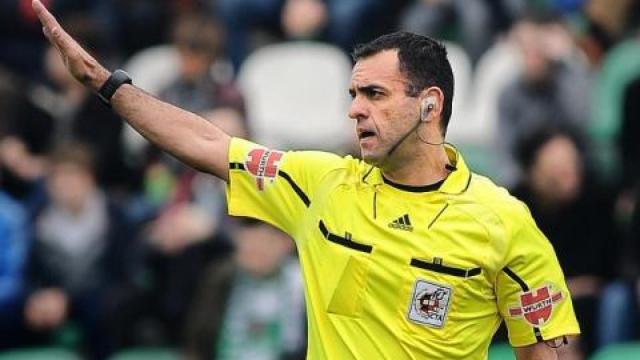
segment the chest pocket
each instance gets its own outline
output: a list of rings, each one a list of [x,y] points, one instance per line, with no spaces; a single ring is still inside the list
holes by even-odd
[[[319,220],[318,227],[320,232],[330,247],[337,247],[332,249],[334,254],[338,256],[347,256],[346,264],[338,278],[333,292],[327,306],[327,311],[332,314],[358,318],[361,314],[362,308],[367,289],[368,275],[370,263],[369,256],[373,250],[372,246],[353,238],[351,234],[347,232],[342,236],[334,233],[330,231],[322,220]]]

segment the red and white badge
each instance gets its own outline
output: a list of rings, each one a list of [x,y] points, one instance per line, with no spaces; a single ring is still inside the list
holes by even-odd
[[[509,308],[509,316],[516,318],[523,318],[532,325],[536,326],[540,326],[549,321],[552,315],[554,306],[565,299],[561,291],[553,292],[553,285],[546,285],[539,288],[521,293],[519,297],[520,304],[512,304],[516,306]]]
[[[245,162],[245,168],[256,180],[257,190],[264,191],[265,181],[266,180],[272,183],[278,174],[280,161],[284,154],[283,152],[266,149],[255,149],[250,151]]]
[[[442,328],[445,323],[449,309],[450,302],[452,294],[452,288],[446,285],[431,282],[420,279],[417,279],[414,285],[413,291],[409,308],[407,315],[408,319],[416,323],[436,328]]]

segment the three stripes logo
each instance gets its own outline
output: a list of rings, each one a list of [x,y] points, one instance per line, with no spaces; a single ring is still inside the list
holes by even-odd
[[[388,224],[389,227],[395,229],[407,231],[413,231],[413,227],[412,225],[408,214],[406,214],[392,221],[392,222]]]

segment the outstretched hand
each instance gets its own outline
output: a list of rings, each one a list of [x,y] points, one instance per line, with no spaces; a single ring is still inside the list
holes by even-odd
[[[43,32],[52,45],[56,47],[60,54],[65,65],[74,78],[92,90],[97,92],[111,74],[93,57],[78,44],[60,25],[56,19],[45,7],[39,0],[32,0],[32,6],[35,12],[43,26]]]

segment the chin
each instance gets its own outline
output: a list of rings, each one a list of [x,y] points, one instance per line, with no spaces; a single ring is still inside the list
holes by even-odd
[[[370,165],[376,166],[380,166],[383,160],[383,157],[373,154],[371,154],[361,153],[361,156],[364,162]]]

